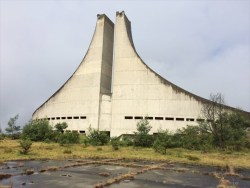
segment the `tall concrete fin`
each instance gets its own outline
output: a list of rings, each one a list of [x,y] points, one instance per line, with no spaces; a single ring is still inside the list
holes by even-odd
[[[76,70],[61,88],[57,91],[33,113],[33,119],[37,119],[46,118],[50,119],[53,124],[64,121],[68,123],[69,127],[68,130],[80,130],[85,131],[90,125],[95,128],[98,128],[100,108],[101,95],[105,93],[111,93],[111,84],[113,49],[114,27],[113,23],[106,15],[102,14],[103,15],[97,15],[97,21],[94,34],[88,50],[82,61]]]
[[[112,136],[123,134],[133,134],[135,123],[142,117],[148,116],[153,118],[157,117],[160,120],[165,119],[165,117],[174,118],[195,118],[200,114],[201,106],[202,101],[207,101],[207,100],[192,94],[164,79],[145,64],[136,51],[132,37],[131,28],[131,24],[124,12],[117,12],[116,17],[114,48],[114,64],[113,62],[114,69],[112,101]],[[151,121],[152,128],[152,132],[156,132],[160,128],[172,130],[186,126],[186,122],[166,121]],[[128,121],[126,118],[132,118],[133,120]]]

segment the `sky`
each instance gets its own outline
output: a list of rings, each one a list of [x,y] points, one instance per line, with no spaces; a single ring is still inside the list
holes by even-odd
[[[188,91],[205,98],[209,98],[210,93],[222,93],[228,106],[240,108],[246,111],[250,112],[250,0],[201,0],[177,0],[155,1],[151,0],[129,1],[116,0],[112,1],[103,0],[99,1],[61,0],[0,0],[0,125],[3,131],[6,127],[9,118],[19,114],[17,124],[22,126],[30,120],[33,112],[55,92],[71,76],[82,60],[91,41],[97,19],[96,15],[104,13],[115,23],[115,12],[124,10],[132,25],[132,32],[134,43],[138,53],[147,65],[166,79]]]

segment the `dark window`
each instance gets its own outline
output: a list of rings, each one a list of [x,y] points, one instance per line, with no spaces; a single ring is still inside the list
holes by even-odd
[[[153,117],[145,117],[145,119],[153,120]]]
[[[79,116],[74,116],[74,119],[79,119]]]
[[[204,122],[206,120],[202,119],[196,119],[197,122]]]
[[[176,118],[176,121],[184,121],[184,118]]]
[[[155,120],[163,120],[163,117],[155,117]]]
[[[125,119],[133,119],[133,117],[131,116],[125,116]]]
[[[47,120],[50,120],[50,118],[47,118]]]
[[[172,117],[166,117],[165,120],[169,120],[173,121],[175,119]]]
[[[143,117],[141,116],[135,116],[134,119],[143,119]]]
[[[61,118],[60,117],[56,117],[57,120]]]
[[[66,117],[61,117],[61,119],[66,119]]]
[[[80,119],[86,119],[86,116],[81,116]]]
[[[50,118],[53,120],[55,120],[55,117]]]
[[[85,134],[85,131],[81,130],[80,129],[79,133],[84,134]]]
[[[186,118],[186,121],[194,121],[194,118]]]
[[[72,119],[72,117],[67,117],[67,119]]]

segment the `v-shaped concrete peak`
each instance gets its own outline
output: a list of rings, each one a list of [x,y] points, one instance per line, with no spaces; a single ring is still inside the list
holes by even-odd
[[[122,134],[133,134],[136,129],[136,125],[141,118],[148,118],[152,127],[151,133],[157,133],[159,129],[167,129],[171,131],[190,125],[197,125],[197,122],[205,119],[200,119],[202,104],[211,102],[186,91],[163,78],[146,65],[137,53],[133,42],[130,22],[124,12],[116,12],[116,19],[115,30],[114,25],[106,15],[97,15],[97,22],[94,34],[88,50],[84,58],[78,68],[62,87],[34,112],[33,119],[41,119],[45,118],[49,120],[52,125],[61,122],[67,122],[68,126],[68,130],[76,130],[83,133],[88,130],[89,126],[96,128],[102,131],[109,131],[112,136],[118,136]],[[235,109],[225,106],[229,110],[235,110]],[[111,80],[112,82],[112,93],[111,90]]]
[[[99,123],[100,109],[101,94],[111,94],[112,66],[113,53],[114,25],[112,21],[104,14],[100,15],[97,15],[97,21],[94,34],[88,50],[81,63],[73,74],[59,90],[55,92],[52,96],[35,111],[33,115],[33,119],[48,118],[52,123],[56,122],[65,121],[68,123],[70,130],[86,130],[91,125],[95,128],[97,128]]]

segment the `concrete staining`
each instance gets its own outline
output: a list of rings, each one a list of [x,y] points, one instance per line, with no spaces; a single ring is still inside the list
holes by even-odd
[[[124,12],[117,12],[115,28],[111,20],[105,15],[97,15],[97,22],[94,34],[88,50],[84,58],[78,68],[63,86],[33,113],[33,119],[48,119],[52,125],[61,122],[67,122],[68,126],[68,130],[84,133],[88,130],[89,126],[96,129],[110,132],[110,136],[118,136],[122,134],[132,134],[136,129],[136,124],[143,118],[147,118],[152,126],[151,133],[156,133],[160,129],[166,129],[173,131],[188,125],[197,125],[197,121],[203,121],[201,114],[202,103],[209,103],[209,101],[188,92],[166,80],[156,73],[145,64],[136,51],[133,42],[130,22]]]

